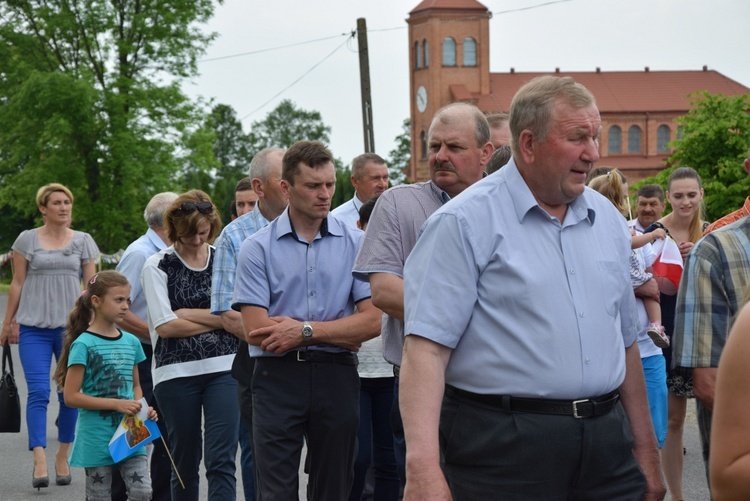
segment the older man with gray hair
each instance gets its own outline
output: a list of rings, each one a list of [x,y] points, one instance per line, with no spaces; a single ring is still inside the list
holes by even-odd
[[[656,500],[664,497],[657,446],[651,422],[636,335],[635,302],[629,278],[630,235],[624,219],[609,201],[584,186],[587,174],[597,160],[601,119],[592,93],[570,78],[539,77],[522,86],[511,103],[512,160],[503,168],[430,216],[404,268],[405,342],[402,361],[400,399],[407,446],[407,480],[404,499],[582,499]]]
[[[126,277],[131,285],[131,307],[119,325],[124,330],[137,336],[142,344],[147,359],[138,365],[140,383],[144,396],[150,404],[155,406],[151,374],[152,358],[152,350],[147,321],[147,307],[140,280],[141,272],[146,261],[151,256],[170,245],[163,222],[163,216],[167,207],[178,195],[172,192],[164,192],[154,195],[145,208],[143,216],[148,228],[147,232],[127,247],[116,269]],[[154,446],[154,451],[151,457],[151,464],[153,495],[154,500],[171,500],[169,481],[171,472],[169,459],[161,442],[157,441]],[[113,499],[126,499],[124,484],[120,481],[113,480]],[[161,425],[162,432],[166,437],[166,431]]]

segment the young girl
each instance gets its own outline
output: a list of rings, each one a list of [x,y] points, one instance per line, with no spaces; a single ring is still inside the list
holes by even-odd
[[[139,381],[137,364],[146,358],[140,343],[132,334],[120,332],[115,323],[122,320],[129,308],[130,285],[123,275],[114,271],[102,271],[91,279],[69,315],[62,354],[55,373],[55,379],[62,388],[66,404],[80,409],[75,438],[70,461],[71,465],[86,468],[86,499],[90,501],[111,500],[111,469],[113,464],[108,445],[113,434],[125,415],[131,416],[140,411],[142,394]],[[151,500],[152,491],[145,448],[139,448],[134,454],[117,464],[128,491],[128,500]],[[156,413],[149,407],[148,415],[150,419],[157,419]]]
[[[626,198],[627,194],[624,188],[623,177],[617,169],[613,169],[609,173],[595,177],[589,182],[588,186],[597,191],[609,199],[622,214],[627,217],[628,211]],[[666,238],[666,232],[660,229],[647,234],[639,236],[632,231],[630,265],[631,283],[634,289],[653,279],[653,275],[644,266],[636,250],[660,238]],[[666,335],[661,324],[661,311],[659,302],[651,298],[641,297],[649,320],[647,333],[656,346],[660,348],[665,348],[669,346],[669,339]]]

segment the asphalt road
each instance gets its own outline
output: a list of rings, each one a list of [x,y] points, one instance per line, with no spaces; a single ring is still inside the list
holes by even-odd
[[[28,449],[28,443],[25,420],[22,424],[21,432],[17,434],[0,433],[0,501],[36,501],[44,499],[51,501],[79,501],[85,499],[84,478],[83,468],[72,468],[73,481],[69,486],[54,486],[54,453],[57,448],[57,432],[54,422],[58,407],[57,400],[53,398],[49,407],[47,428],[48,442],[47,460],[51,479],[50,487],[38,491],[31,488],[31,481],[33,462],[32,454]],[[687,450],[684,466],[684,492],[687,500],[696,501],[706,501],[710,499],[704,472],[694,406],[692,400],[688,406],[688,413],[685,430],[684,443]],[[20,389],[22,409],[22,419],[25,419],[26,385],[16,345],[12,349],[16,379]],[[306,499],[305,490],[306,480],[301,472],[299,499]],[[205,477],[202,473],[201,484],[201,500],[207,500],[207,487]],[[4,315],[7,296],[0,294],[0,319]],[[238,499],[242,498],[242,487],[239,472],[239,455],[238,457]]]

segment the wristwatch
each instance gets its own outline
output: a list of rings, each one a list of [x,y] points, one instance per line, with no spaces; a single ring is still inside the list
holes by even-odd
[[[302,335],[303,341],[307,342],[311,341],[313,334],[313,329],[310,323],[306,321],[303,324],[302,331]]]

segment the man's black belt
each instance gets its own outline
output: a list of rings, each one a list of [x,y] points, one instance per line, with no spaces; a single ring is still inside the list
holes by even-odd
[[[328,363],[344,365],[350,365],[354,366],[358,365],[358,360],[355,354],[344,352],[337,353],[314,350],[301,350],[297,351],[292,351],[280,357],[261,357],[261,359],[274,359],[297,362],[322,363]]]
[[[619,389],[602,396],[587,399],[573,400],[539,399],[501,395],[477,394],[446,385],[446,394],[501,409],[507,412],[515,412],[571,416],[575,418],[579,418],[600,416],[608,413],[615,407],[620,397]]]

